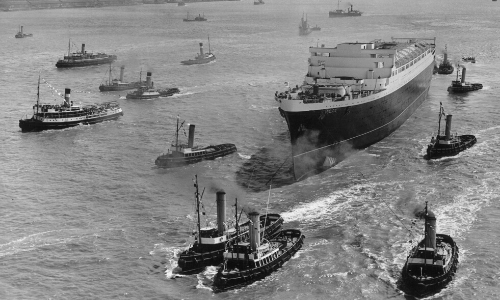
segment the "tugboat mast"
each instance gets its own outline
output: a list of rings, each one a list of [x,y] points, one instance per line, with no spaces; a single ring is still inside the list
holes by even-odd
[[[70,52],[71,42],[69,38],[68,47],[68,56],[70,56]]]
[[[195,195],[196,202],[197,220],[198,238],[198,244],[201,244],[201,233],[200,216],[199,205],[200,203],[198,186],[197,177],[197,175],[195,175],[195,186],[196,190]]]
[[[40,73],[39,75],[38,83],[37,94],[37,107],[36,114],[38,117],[39,103],[39,98],[40,82]]]
[[[440,124],[442,115],[446,114],[444,112],[443,106],[442,108],[442,104],[440,101],[440,109],[439,116],[438,127],[438,131],[437,135],[439,138],[440,134]]]

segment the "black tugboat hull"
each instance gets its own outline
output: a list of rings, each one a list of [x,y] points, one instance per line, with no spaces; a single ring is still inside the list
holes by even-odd
[[[430,144],[427,149],[427,159],[432,159],[450,156],[454,156],[467,149],[473,146],[477,141],[476,137],[472,135],[463,135],[458,137],[460,140],[460,144],[455,147],[437,147],[440,146],[437,142],[434,144]]]
[[[66,68],[79,67],[94,66],[92,65],[108,64],[112,62],[117,59],[117,55],[110,55],[106,58],[94,59],[88,59],[72,61],[72,62],[68,61],[60,60],[54,65],[58,68]]]
[[[99,89],[101,92],[110,91],[121,91],[135,89],[139,88],[141,86],[146,84],[146,82],[137,82],[133,83],[118,85],[101,85],[100,84]]]
[[[455,87],[453,86],[449,86],[447,90],[450,93],[465,93],[478,90],[483,88],[483,86],[484,85],[475,83],[470,85],[460,86]]]
[[[230,272],[222,272],[222,265],[217,274],[215,275],[213,284],[216,292],[249,284],[253,282],[264,278],[282,266],[286,262],[302,247],[305,237],[300,230],[292,229],[287,229],[279,232],[274,240],[283,240],[290,241],[295,239],[295,243],[284,251],[277,258],[262,266],[242,271]]]
[[[448,271],[444,274],[440,276],[434,277],[427,279],[419,279],[414,277],[410,275],[408,271],[408,267],[407,262],[403,268],[402,277],[403,281],[405,290],[414,295],[421,296],[425,296],[437,291],[442,288],[444,288],[449,281],[451,281],[457,269],[458,263],[458,254],[459,250],[456,244],[450,236],[442,234],[436,234],[436,238],[441,238],[443,241],[452,245],[452,260],[451,265]]]
[[[37,120],[33,119],[27,119],[19,120],[19,126],[23,132],[30,132],[47,130],[62,129],[73,127],[80,125],[88,125],[117,119],[124,114],[121,110],[119,113],[112,114],[93,118],[88,118],[84,120],[73,121],[65,122],[44,122]]]
[[[247,231],[233,238],[226,242],[214,245],[202,245],[203,247],[196,252],[191,249],[189,249],[181,253],[178,261],[178,265],[181,269],[181,274],[193,274],[203,270],[205,267],[218,265],[223,262],[223,254],[226,248],[226,244],[236,238],[243,240],[248,240],[249,236],[249,232]],[[282,217],[278,214],[268,214],[269,219],[276,219],[265,231],[265,239],[273,239],[279,232],[278,231],[281,227],[283,223]],[[267,216],[264,215],[259,218],[263,221]]]
[[[165,154],[160,156],[156,159],[155,163],[158,167],[165,168],[179,167],[199,162],[203,160],[212,160],[216,158],[225,156],[232,153],[236,152],[238,150],[234,144],[221,144],[219,145],[207,147],[203,149],[214,148],[216,151],[209,152],[203,155],[187,157],[176,157],[171,154]]]

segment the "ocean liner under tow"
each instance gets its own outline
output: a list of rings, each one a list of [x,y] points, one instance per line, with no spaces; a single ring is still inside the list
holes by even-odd
[[[275,100],[279,102],[279,111],[286,120],[291,138],[294,174],[297,181],[329,168],[343,160],[355,149],[362,149],[381,140],[396,130],[410,117],[426,98],[429,88],[434,65],[435,53],[435,38],[420,39],[416,38],[394,38],[389,43],[378,40],[366,43],[343,43],[334,48],[318,47],[309,47],[310,54],[308,72],[302,85],[275,94]]]

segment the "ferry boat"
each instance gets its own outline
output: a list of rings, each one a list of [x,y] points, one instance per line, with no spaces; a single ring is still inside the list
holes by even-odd
[[[480,83],[474,83],[466,82],[465,80],[466,72],[466,68],[462,66],[462,71],[461,78],[459,78],[460,65],[458,65],[457,68],[457,75],[456,80],[452,81],[452,84],[448,87],[447,91],[450,93],[466,93],[471,91],[475,91],[483,88],[483,85]]]
[[[292,147],[293,169],[296,181],[332,167],[347,157],[356,149],[361,149],[380,141],[400,127],[417,109],[426,98],[429,88],[433,70],[435,54],[435,39],[395,38],[388,42],[378,40],[365,43],[359,42],[338,44],[336,48],[310,47],[309,67],[303,84],[294,88],[287,87],[285,92],[275,92],[275,99],[279,104],[279,112],[286,120],[290,134]]]
[[[15,38],[20,38],[31,37],[34,35],[30,33],[27,34],[23,32],[23,26],[20,26],[20,30],[19,31],[15,36]]]
[[[182,20],[186,22],[199,21],[206,21],[208,20],[204,17],[204,13],[203,16],[200,14],[194,18],[190,18],[189,13],[188,11],[187,16],[187,17]]]
[[[95,65],[104,64],[108,64],[112,62],[117,59],[117,55],[110,55],[103,53],[88,53],[85,49],[85,44],[82,44],[81,51],[77,52],[71,53],[71,41],[68,48],[68,55],[64,55],[64,58],[59,60],[56,64],[56,68],[60,68],[81,67]]]
[[[407,258],[402,274],[404,289],[419,297],[425,296],[442,288],[451,280],[457,269],[459,249],[453,239],[448,235],[436,233],[436,218],[433,212],[427,209],[427,201],[424,212],[425,224],[425,237],[417,246],[413,248]]]
[[[307,15],[305,19],[304,18],[304,14],[301,19],[301,21],[299,25],[299,35],[307,35],[311,33],[312,31],[312,30],[309,25],[307,21]]]
[[[260,227],[251,225],[250,228],[250,241],[240,241],[230,244],[228,248],[224,253],[224,262],[219,268],[217,273],[214,277],[213,285],[216,291],[223,291],[228,289],[242,286],[264,278],[279,268],[293,256],[302,246],[305,238],[301,231],[296,229],[289,229],[281,230],[275,237],[265,239],[261,238],[260,231]],[[249,215],[252,224],[259,224],[259,212],[251,212]]]
[[[180,92],[179,88],[159,89],[154,89],[154,82],[151,81],[152,74],[151,72],[147,72],[146,80],[146,84],[139,87],[134,91],[126,94],[126,99],[133,99],[144,100],[153,99],[161,97],[167,97],[171,96]]]
[[[138,88],[146,84],[146,82],[141,80],[143,79],[141,77],[142,71],[140,73],[140,80],[136,82],[124,82],[124,72],[125,66],[121,66],[120,71],[120,75],[119,79],[111,79],[112,77],[112,72],[111,63],[110,65],[109,74],[109,78],[106,84],[102,84],[98,87],[101,92],[108,91],[120,91],[134,89]]]
[[[473,146],[477,141],[475,135],[457,135],[453,136],[451,133],[452,114],[445,115],[442,105],[441,104],[440,109],[438,125],[438,132],[435,139],[433,136],[430,143],[427,148],[427,159],[439,158],[447,156],[452,156],[456,155],[465,150]],[[446,115],[446,120],[446,125],[444,134],[440,132],[441,124],[441,117]]]
[[[217,213],[217,226],[201,228],[200,210],[203,209],[201,196],[199,192],[197,176],[195,178],[195,203],[197,219],[197,229],[193,234],[193,242],[187,249],[180,253],[178,261],[179,268],[178,272],[184,274],[190,274],[198,272],[202,270],[207,266],[216,266],[223,262],[223,253],[228,244],[240,241],[248,241],[249,237],[249,231],[252,224],[250,220],[240,224],[241,213],[238,212],[237,200],[235,206],[235,214],[234,227],[226,218],[226,194],[223,190],[216,193]],[[279,214],[267,214],[253,220],[255,225],[262,231],[261,236],[269,239],[275,236],[281,227],[283,220]]]
[[[233,144],[228,144],[212,145],[205,147],[194,147],[194,140],[195,124],[188,124],[189,131],[188,144],[186,145],[179,144],[179,132],[183,125],[184,121],[179,125],[179,119],[177,119],[176,136],[175,144],[172,144],[167,154],[162,154],[155,160],[155,164],[159,167],[164,168],[178,167],[199,162],[203,160],[212,160],[216,158],[225,156],[232,153],[236,152],[238,148]]]
[[[199,43],[200,49],[200,54],[196,55],[194,59],[192,59],[181,61],[182,64],[186,65],[201,64],[205,64],[216,60],[216,59],[215,55],[211,52],[209,37],[208,39],[209,49],[208,53],[204,53],[203,44],[204,43]]]
[[[66,87],[65,92],[64,101],[60,104],[40,103],[40,77],[38,83],[37,102],[33,107],[33,117],[19,120],[19,126],[23,132],[30,131],[39,131],[51,129],[61,129],[81,125],[93,124],[110,120],[114,120],[123,115],[123,111],[119,106],[117,102],[107,102],[98,104],[82,106],[73,104],[73,101],[70,101],[70,89]]]
[[[449,62],[448,58],[447,45],[445,45],[444,55],[444,59],[443,60],[440,64],[437,71],[438,74],[446,74],[444,75],[452,74],[454,70],[454,69],[453,65]]]
[[[361,16],[362,14],[362,12],[358,10],[354,10],[353,7],[353,5],[350,5],[347,9],[347,11],[342,10],[339,6],[340,4],[340,0],[339,0],[337,10],[333,11],[329,11],[329,16],[330,18],[339,17],[348,17]]]

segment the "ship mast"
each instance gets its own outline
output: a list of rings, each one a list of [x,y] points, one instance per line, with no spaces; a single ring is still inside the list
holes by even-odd
[[[110,62],[109,75],[108,85],[111,85],[111,66],[112,62]]]
[[[176,141],[175,148],[176,146],[176,151],[178,151],[178,142],[179,126],[179,117],[177,117],[176,133]]]
[[[209,36],[208,34],[208,39],[209,49],[209,53],[211,53],[210,43]]]
[[[40,73],[39,75],[38,83],[37,96],[37,107],[36,114],[38,117],[39,103],[39,98],[40,82]]]
[[[438,132],[437,136],[439,140],[440,130],[440,124],[442,115],[445,114],[444,111],[443,106],[442,108],[442,104],[440,101],[440,110],[439,115],[438,128]]]
[[[201,236],[200,213],[199,209],[200,203],[199,193],[198,186],[197,175],[195,175],[195,186],[196,190],[195,195],[196,204],[197,220],[198,238],[198,244],[201,244]]]
[[[68,49],[68,56],[70,56],[70,52],[71,42],[69,38]]]

